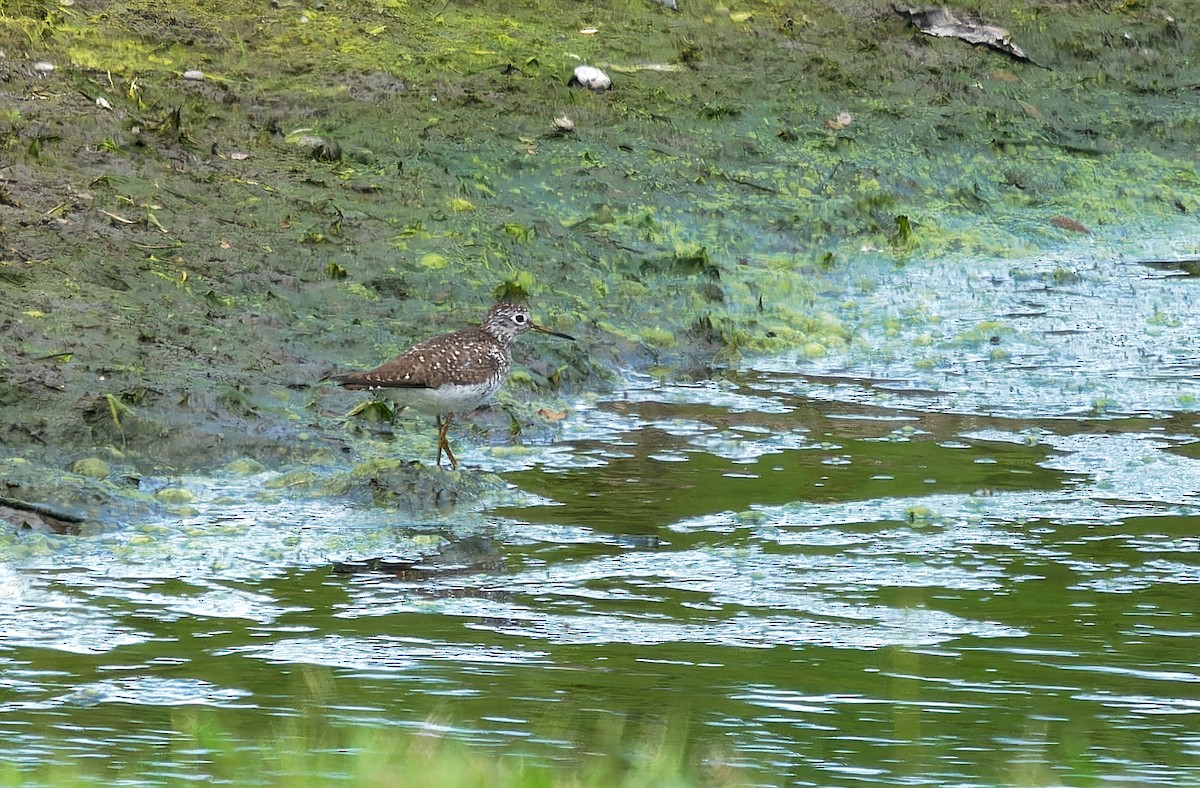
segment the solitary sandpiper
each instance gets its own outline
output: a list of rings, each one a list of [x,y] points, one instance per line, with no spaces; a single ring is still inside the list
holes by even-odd
[[[474,410],[499,389],[511,367],[511,348],[522,334],[534,330],[574,341],[574,337],[535,324],[526,305],[500,302],[493,307],[480,325],[433,337],[420,343],[388,362],[372,370],[331,376],[330,379],[350,389],[387,389],[397,404],[435,415],[438,429],[438,450],[436,462],[440,466],[443,451],[448,456],[452,468],[457,469],[457,461],[446,438],[453,413]]]

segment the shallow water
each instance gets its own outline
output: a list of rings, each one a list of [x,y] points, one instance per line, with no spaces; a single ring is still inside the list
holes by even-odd
[[[1186,784],[1200,783],[1200,688],[1195,591],[1200,575],[1200,464],[1183,448],[1196,440],[1195,284],[1111,257],[1051,282],[1036,272],[1060,270],[1063,260],[1038,260],[1000,272],[960,264],[891,272],[875,290],[839,293],[836,301],[864,316],[856,342],[837,359],[761,359],[712,382],[674,386],[630,375],[621,391],[578,400],[553,444],[513,449],[468,444],[459,454],[465,465],[504,472],[514,488],[501,497],[418,522],[395,513],[264,493],[262,477],[181,479],[198,496],[190,513],[82,538],[28,536],[4,545],[11,559],[0,567],[0,762],[144,762],[146,781],[210,769],[205,752],[172,749],[181,707],[206,708],[251,742],[278,721],[317,713],[339,727],[382,726],[441,731],[468,742],[555,759],[615,728],[626,741],[649,737],[660,721],[683,721],[697,753],[745,767],[747,782],[825,785]],[[393,556],[392,571],[334,572],[336,561]],[[461,551],[426,572],[396,568],[453,544]]]

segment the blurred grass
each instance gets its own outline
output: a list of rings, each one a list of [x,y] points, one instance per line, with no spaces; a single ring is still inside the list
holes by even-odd
[[[277,731],[254,741],[225,726],[220,712],[190,709],[177,712],[175,737],[168,751],[131,762],[77,758],[74,764],[60,759],[35,765],[0,765],[0,786],[151,785],[194,785],[198,783],[245,786],[287,786],[297,788],[337,785],[382,788],[417,786],[479,786],[483,788],[539,788],[545,786],[576,786],[593,788],[679,788],[743,784],[744,773],[725,762],[722,753],[691,754],[686,725],[666,723],[639,726],[632,742],[628,731],[616,726],[598,734],[599,741],[562,749],[560,755],[522,753],[515,747],[472,746],[442,734],[452,729],[443,722],[427,721],[415,729],[338,727],[310,716],[282,721]]]

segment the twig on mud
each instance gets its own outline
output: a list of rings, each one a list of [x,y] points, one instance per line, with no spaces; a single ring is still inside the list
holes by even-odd
[[[779,194],[779,190],[773,187],[761,184],[722,172],[714,170],[714,174],[731,182],[735,183],[766,193],[775,194]]]
[[[819,189],[815,190],[815,193],[822,193],[826,191],[841,168],[843,163],[838,162],[831,168]]]
[[[177,249],[184,245],[180,240],[170,244],[152,244],[130,241],[131,245],[143,251],[160,251]]]
[[[192,204],[212,205],[211,201],[194,194],[190,194],[178,189],[168,186],[161,186],[162,190]]]
[[[26,259],[27,263],[39,265],[47,267],[58,272],[67,280],[74,282],[75,278],[70,273],[60,266],[53,262],[48,258],[41,258],[39,259]]]

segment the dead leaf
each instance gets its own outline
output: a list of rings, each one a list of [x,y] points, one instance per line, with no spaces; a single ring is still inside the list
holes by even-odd
[[[131,225],[135,223],[134,221],[120,216],[114,213],[112,213],[106,210],[100,209],[99,212],[107,216],[111,219],[119,223],[127,225]]]
[[[537,411],[538,415],[547,421],[552,422],[560,421],[566,418],[567,412],[564,410],[560,411],[556,411],[543,408]]]
[[[1033,105],[1027,102],[1018,99],[1017,102],[1024,112],[1030,117],[1039,121],[1044,120],[1043,114]]]
[[[1084,225],[1077,221],[1063,215],[1056,215],[1049,220],[1051,224],[1062,229],[1083,234],[1090,234],[1090,230]]]

